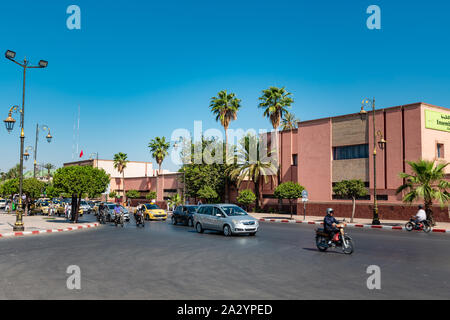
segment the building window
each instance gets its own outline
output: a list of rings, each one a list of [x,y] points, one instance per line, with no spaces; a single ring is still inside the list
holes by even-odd
[[[437,158],[444,158],[444,144],[438,143],[437,146]]]
[[[339,147],[333,147],[333,160],[342,160],[355,159],[368,158],[369,156],[369,149],[368,144],[362,144],[360,145],[345,146]]]
[[[298,164],[298,156],[297,154],[293,154],[292,157],[292,164],[293,166],[297,166]]]

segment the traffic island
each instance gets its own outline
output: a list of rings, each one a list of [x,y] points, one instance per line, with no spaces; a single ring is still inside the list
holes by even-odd
[[[0,238],[8,238],[12,237],[42,234],[55,233],[71,231],[94,228],[99,226],[99,222],[96,222],[95,216],[83,216],[76,224],[69,221],[63,217],[33,216],[23,216],[25,228],[25,231],[15,232],[14,233],[13,228],[16,218],[15,214],[0,214]]]

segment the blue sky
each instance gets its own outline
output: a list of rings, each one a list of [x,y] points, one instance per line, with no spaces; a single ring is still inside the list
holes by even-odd
[[[219,128],[208,108],[210,98],[223,89],[234,92],[242,101],[242,109],[230,128],[270,128],[269,122],[257,107],[260,91],[270,86],[284,86],[293,94],[295,101],[292,110],[301,120],[358,112],[363,97],[376,97],[378,106],[385,107],[421,101],[450,108],[449,1],[439,0],[417,1],[396,0],[384,1],[313,1],[185,0],[145,1],[141,0],[89,1],[18,1],[0,3],[0,118],[6,118],[9,106],[21,103],[21,70],[4,58],[3,53],[8,49],[17,51],[17,58],[27,57],[36,64],[41,58],[50,61],[47,69],[28,70],[25,125],[26,146],[34,144],[36,122],[47,124],[51,129],[55,140],[48,145],[41,134],[37,162],[60,165],[73,159],[73,126],[79,104],[81,111],[79,145],[86,155],[97,151],[101,158],[109,159],[118,151],[127,153],[131,161],[153,161],[147,147],[148,141],[156,136],[169,137],[175,128],[193,129],[194,120],[203,120],[203,128]],[[0,131],[1,153],[0,170],[6,170],[19,161],[18,127],[9,135],[2,125]],[[381,7],[382,30],[369,30],[366,26],[366,8],[373,3]],[[68,30],[66,26],[66,7],[76,3],[81,9],[81,30]],[[162,167],[174,170],[175,166],[168,161]],[[24,165],[30,170],[33,161],[29,161]]]

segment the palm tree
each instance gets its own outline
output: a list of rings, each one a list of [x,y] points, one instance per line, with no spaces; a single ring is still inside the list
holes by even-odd
[[[290,154],[292,155],[292,149],[293,140],[292,138],[293,134],[293,130],[298,128],[297,124],[300,120],[296,118],[294,113],[288,112],[287,112],[282,119],[281,123],[283,131],[290,130]],[[291,157],[291,165],[293,164],[292,161],[292,156]]]
[[[156,137],[155,139],[151,140],[148,146],[150,149],[151,154],[152,152],[152,156],[156,161],[159,167],[159,174],[161,174],[161,169],[162,163],[164,159],[168,154],[168,150],[170,147],[170,143],[166,141],[165,137]]]
[[[450,199],[450,194],[447,190],[450,186],[449,182],[445,180],[445,169],[450,163],[440,163],[435,165],[435,161],[420,160],[416,162],[408,161],[408,163],[412,170],[412,174],[400,173],[400,177],[404,180],[404,184],[397,189],[397,194],[407,191],[402,200],[407,203],[411,203],[420,199],[424,199],[425,210],[427,215],[427,219],[431,220],[432,225],[435,225],[432,208],[433,200],[438,200],[442,208]]]
[[[221,125],[224,127],[225,135],[226,148],[228,144],[227,132],[230,122],[237,119],[237,113],[241,107],[240,102],[242,101],[236,97],[234,93],[230,93],[228,94],[226,90],[223,90],[218,93],[218,97],[212,97],[210,104],[211,111],[216,117],[216,122],[220,121]]]
[[[119,171],[118,172],[122,174],[122,180],[123,194],[124,200],[122,201],[126,201],[125,197],[126,197],[125,193],[124,178],[124,170],[126,167],[129,160],[127,160],[127,154],[120,152],[114,155],[114,157],[113,162],[114,160],[114,168]]]
[[[228,148],[228,141],[227,132],[230,122],[237,119],[237,113],[241,107],[240,102],[242,101],[236,97],[234,93],[228,94],[226,90],[223,90],[218,93],[217,97],[212,97],[210,104],[211,111],[216,117],[216,121],[220,121],[221,125],[224,127],[225,135],[225,160],[229,151]],[[229,202],[228,189],[228,181],[226,178],[225,183],[225,192],[224,199],[227,204]]]
[[[246,135],[240,142],[240,148],[238,149],[237,156],[238,160],[235,168],[232,169],[230,173],[230,178],[236,181],[238,186],[239,187],[244,180],[250,181],[254,182],[256,199],[255,202],[255,207],[259,209],[260,193],[260,188],[261,178],[263,178],[266,184],[269,176],[277,175],[276,174],[276,168],[273,163],[267,160],[271,157],[273,151],[267,151],[267,158],[262,153],[263,150],[260,150],[260,141],[255,135]]]
[[[291,97],[292,94],[286,91],[284,87],[280,88],[276,87],[269,87],[269,89],[263,90],[262,95],[259,99],[261,101],[258,107],[264,109],[264,116],[270,119],[272,126],[275,131],[275,143],[276,149],[277,161],[279,164],[278,132],[278,128],[280,124],[281,118],[282,120],[287,112],[288,114],[288,109],[294,101]],[[280,176],[278,173],[278,183],[280,183]]]
[[[53,164],[49,163],[48,163],[44,165],[44,168],[47,169],[47,178],[50,179],[51,175],[51,170],[55,168],[55,166]]]

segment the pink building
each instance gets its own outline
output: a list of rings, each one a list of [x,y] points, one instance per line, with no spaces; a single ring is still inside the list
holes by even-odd
[[[300,122],[297,130],[283,132],[279,135],[282,181],[296,181],[305,187],[309,194],[307,210],[308,214],[323,215],[327,207],[333,206],[339,215],[350,215],[351,208],[349,200],[339,200],[333,194],[332,188],[334,183],[344,180],[361,179],[368,187],[370,195],[358,201],[357,213],[361,217],[372,217],[373,191],[374,186],[373,167],[373,112],[368,110],[367,114],[363,115],[359,113],[308,121]],[[382,137],[387,141],[383,150],[377,146],[376,168],[377,198],[380,209],[380,218],[404,218],[413,214],[416,208],[402,204],[401,195],[396,195],[396,190],[402,183],[399,173],[409,171],[407,161],[415,161],[421,159],[434,160],[440,162],[450,162],[450,136],[450,109],[422,103],[405,105],[377,110],[375,114],[376,130],[381,135],[377,137],[377,143]],[[277,207],[277,200],[272,198],[274,187],[272,183],[263,187],[263,205]],[[450,221],[448,208],[442,210],[438,207],[434,209],[440,220]],[[303,214],[303,205],[298,203],[297,214]],[[450,174],[450,166],[446,171]]]

